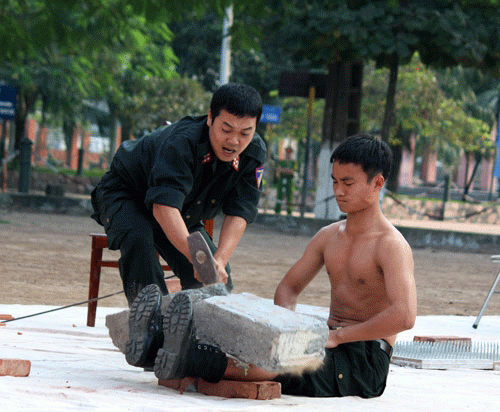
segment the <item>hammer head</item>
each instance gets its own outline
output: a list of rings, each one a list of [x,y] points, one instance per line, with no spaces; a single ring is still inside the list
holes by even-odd
[[[194,232],[189,235],[187,239],[191,257],[195,271],[197,272],[203,284],[208,285],[218,282],[218,276],[214,259],[211,250],[200,232]]]

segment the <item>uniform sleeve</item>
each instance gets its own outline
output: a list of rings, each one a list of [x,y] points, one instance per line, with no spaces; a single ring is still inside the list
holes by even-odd
[[[178,139],[173,142],[164,142],[156,156],[155,161],[149,179],[149,185],[144,202],[149,209],[156,203],[177,208],[181,211],[185,198],[192,188],[193,182],[194,158],[193,149],[186,139]]]
[[[238,216],[244,218],[249,223],[254,221],[258,211],[257,208],[261,193],[260,182],[260,175],[262,172],[262,166],[255,162],[254,166],[250,168],[244,174],[233,189],[229,193],[223,205],[223,213],[230,216]]]

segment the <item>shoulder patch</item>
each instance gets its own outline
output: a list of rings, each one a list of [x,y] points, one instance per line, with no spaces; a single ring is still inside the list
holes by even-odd
[[[256,180],[257,188],[261,188],[260,187],[262,180],[264,168],[264,165],[260,166],[261,167],[256,168],[255,172],[256,176]]]

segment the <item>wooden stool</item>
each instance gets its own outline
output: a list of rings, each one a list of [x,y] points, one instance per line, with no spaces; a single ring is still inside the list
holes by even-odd
[[[95,326],[95,321],[100,281],[101,271],[101,267],[109,267],[118,268],[119,266],[117,260],[103,260],[103,249],[108,249],[108,240],[106,234],[101,234],[93,233],[90,235],[92,238],[92,245],[90,265],[89,284],[89,297],[87,319],[87,326],[91,327]],[[214,222],[212,218],[211,220],[204,220],[204,228],[212,238],[214,229]],[[178,280],[171,279],[172,283],[167,281],[167,288],[169,285],[175,287]],[[171,270],[168,265],[162,265],[162,269],[165,271]]]

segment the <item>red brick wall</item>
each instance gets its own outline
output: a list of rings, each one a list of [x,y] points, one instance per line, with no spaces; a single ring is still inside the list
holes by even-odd
[[[67,151],[47,148],[47,128],[38,129],[38,125],[35,119],[28,118],[26,125],[26,136],[34,143],[32,147],[33,154],[32,159],[33,164],[44,166],[49,154],[53,158],[60,164],[76,171],[78,164],[80,134],[85,133],[83,138],[84,152],[83,168],[86,169],[92,164],[101,164],[102,154],[89,152],[88,149],[90,142],[90,132],[81,131],[79,128],[75,128],[73,136],[72,147],[70,148],[71,156],[69,166],[67,163]],[[102,164],[103,169],[107,168],[107,161],[105,158]],[[118,146],[121,139],[117,139]]]

